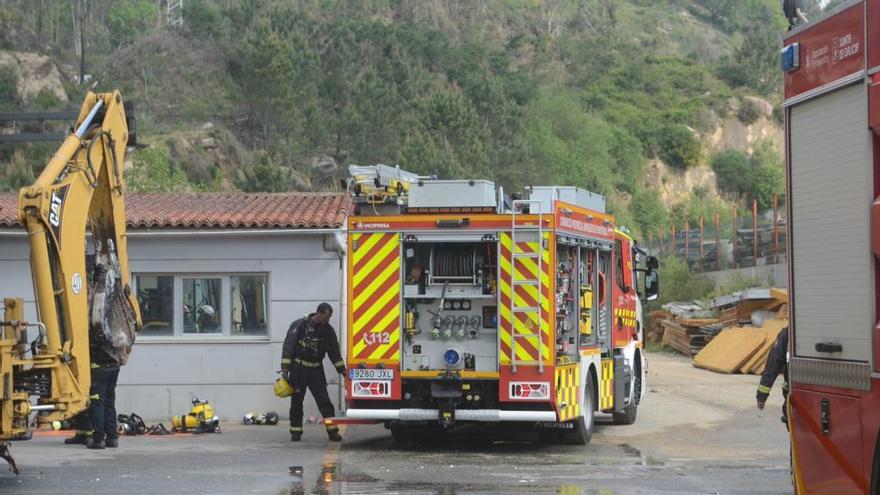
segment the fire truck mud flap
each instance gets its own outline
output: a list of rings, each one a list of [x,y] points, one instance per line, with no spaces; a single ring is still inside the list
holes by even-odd
[[[512,411],[492,409],[457,409],[455,413],[455,421],[482,422],[555,422],[557,418],[555,411]],[[440,419],[440,411],[436,409],[347,409],[345,418],[363,420],[400,421],[435,421]]]

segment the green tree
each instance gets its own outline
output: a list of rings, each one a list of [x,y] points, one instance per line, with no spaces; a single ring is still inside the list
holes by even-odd
[[[317,54],[309,48],[302,36],[293,34],[285,39],[280,33],[262,26],[248,35],[242,44],[240,52],[241,64],[235,74],[255,125],[258,146],[271,151],[303,152],[314,144],[315,134],[320,132],[320,120],[317,115],[317,90],[315,79],[317,72]]]
[[[759,120],[761,116],[761,112],[757,104],[751,100],[747,99],[742,102],[737,114],[737,118],[744,124],[749,125],[753,124]]]
[[[249,166],[237,170],[235,185],[242,190],[246,192],[285,192],[291,190],[292,180],[292,170],[281,166],[272,160],[268,153],[264,152],[259,152],[255,162]]]
[[[227,18],[224,14],[221,7],[214,2],[209,0],[187,0],[183,5],[186,28],[194,35],[200,37],[216,37],[225,31],[227,27]]]
[[[654,190],[644,189],[639,191],[633,196],[630,208],[633,217],[640,232],[644,235],[648,233],[656,233],[665,231],[669,221],[669,215],[666,207],[662,202],[659,193]]]
[[[714,156],[711,162],[711,166],[715,172],[718,186],[724,191],[732,194],[741,195],[747,193],[751,188],[752,183],[751,172],[752,165],[749,158],[746,154],[736,150],[726,150]]]
[[[769,141],[763,141],[757,144],[750,160],[752,168],[751,173],[751,186],[748,192],[748,201],[757,200],[761,209],[772,207],[772,198],[774,194],[783,195],[785,182],[782,160],[776,147]]]
[[[114,44],[120,46],[132,43],[138,37],[151,31],[158,19],[158,8],[156,2],[148,0],[121,0],[113,3],[107,12],[107,26]]]
[[[17,192],[20,188],[28,186],[35,182],[35,176],[23,153],[19,150],[14,152],[9,162],[4,166],[0,180],[0,191],[13,192]]]
[[[711,279],[704,275],[691,272],[686,263],[673,256],[669,256],[661,259],[659,272],[660,288],[660,296],[656,302],[652,303],[655,307],[659,307],[669,302],[684,302],[704,299],[710,297],[714,291],[714,283]]]
[[[185,172],[176,164],[172,163],[164,151],[153,148],[137,150],[132,156],[133,162],[133,168],[126,176],[126,185],[129,190],[135,192],[171,192],[186,191],[190,189]]]
[[[15,71],[12,67],[0,66],[0,111],[10,111],[15,109],[18,105],[19,100],[17,84],[17,79]]]
[[[422,103],[416,128],[401,153],[400,162],[411,165],[414,170],[423,173],[432,173],[444,178],[485,177],[489,174],[487,154],[485,147],[488,135],[484,122],[480,119],[473,106],[458,90],[438,91]]]
[[[672,167],[681,168],[686,168],[698,165],[702,157],[702,146],[692,130],[682,125],[671,125],[664,128],[660,131],[660,137],[659,141],[660,151],[659,155],[662,160]]]

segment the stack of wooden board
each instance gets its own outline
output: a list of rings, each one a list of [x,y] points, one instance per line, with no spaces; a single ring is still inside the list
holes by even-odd
[[[735,326],[739,323],[738,318],[738,313],[737,308],[734,306],[721,310],[719,313],[719,317],[718,321],[725,327]]]
[[[670,313],[664,310],[656,310],[650,312],[650,324],[646,328],[645,337],[647,342],[656,343],[661,343],[663,336],[663,328],[662,321],[671,317]]]
[[[722,373],[744,373],[761,374],[768,355],[774,344],[779,333],[789,322],[784,319],[764,320],[762,327],[734,327],[724,330],[695,356],[693,362],[694,366]]]
[[[693,356],[700,352],[703,348],[714,336],[705,332],[701,329],[709,320],[701,319],[697,320],[691,319],[683,319],[677,320],[670,319],[662,321],[663,331],[663,336],[662,345],[670,347],[687,356]]]

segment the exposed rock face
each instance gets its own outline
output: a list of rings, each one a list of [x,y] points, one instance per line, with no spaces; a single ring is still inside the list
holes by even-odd
[[[19,97],[27,104],[31,101],[42,91],[46,90],[55,96],[63,103],[69,102],[63,83],[63,76],[51,57],[33,53],[21,52],[0,51],[0,66],[12,67],[16,74]]]
[[[703,142],[710,156],[718,152],[729,149],[739,150],[749,154],[753,152],[755,144],[766,139],[772,141],[781,155],[783,151],[784,142],[782,129],[771,120],[763,116],[752,125],[747,126],[735,118],[724,119],[714,132],[703,137]]]
[[[680,171],[671,168],[657,158],[649,161],[646,165],[643,174],[643,184],[648,188],[658,191],[663,202],[669,207],[677,203],[687,200],[696,189],[702,189],[709,195],[718,195],[715,172],[706,164]]]
[[[776,122],[773,115],[774,109],[773,105],[765,99],[753,96],[745,96],[742,101],[747,101],[758,109],[760,116],[757,121],[750,125],[746,125],[735,117],[741,106],[741,101],[736,98],[730,98],[728,105],[728,111],[731,116],[720,121],[715,130],[702,136],[703,143],[709,157],[721,151],[732,149],[752,154],[755,144],[761,141],[768,140],[772,142],[782,156],[784,148],[784,136],[782,127]]]
[[[704,149],[704,160],[700,165],[683,171],[672,168],[657,159],[649,160],[643,172],[642,182],[645,187],[658,191],[664,203],[669,206],[688,200],[695,190],[701,189],[710,196],[717,196],[718,192],[715,174],[709,163],[714,155],[722,151],[732,149],[751,154],[758,143],[766,140],[772,142],[781,156],[784,152],[784,139],[783,130],[773,118],[773,104],[761,98],[748,96],[742,99],[755,105],[762,116],[752,125],[745,125],[735,117],[741,103],[738,98],[731,98],[728,105],[728,110],[731,117],[720,119],[714,131],[701,134],[697,133],[697,137],[702,141]]]
[[[747,96],[743,99],[749,102],[755,106],[761,113],[765,118],[771,118],[773,114],[773,105],[766,100],[758,97],[752,96]]]

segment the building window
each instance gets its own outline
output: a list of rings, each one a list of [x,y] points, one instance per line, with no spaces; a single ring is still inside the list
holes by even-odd
[[[268,274],[135,274],[134,281],[144,325],[141,335],[147,337],[188,337],[197,338],[196,336],[264,337],[268,335],[268,315],[269,309]]]
[[[173,322],[174,296],[174,276],[165,276],[141,275],[136,277],[137,297],[140,307],[143,325],[141,334],[147,336],[169,336],[174,334]]]
[[[230,277],[231,306],[232,310],[232,324],[231,331],[232,335],[267,335],[267,308],[268,304],[267,291],[267,277],[263,275],[236,275]]]
[[[221,320],[222,278],[182,278],[183,319],[183,333],[193,333],[197,334],[210,333],[222,333]]]

